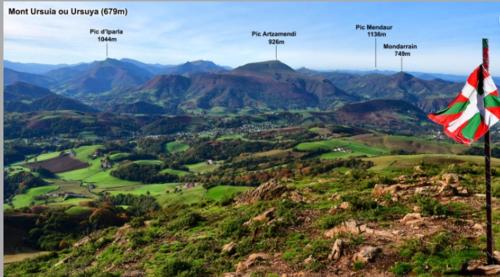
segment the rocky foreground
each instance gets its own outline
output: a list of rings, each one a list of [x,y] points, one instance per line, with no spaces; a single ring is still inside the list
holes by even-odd
[[[228,203],[203,203],[181,207],[165,207],[161,214],[134,226],[128,224],[95,232],[74,243],[73,247],[30,262],[20,263],[7,268],[7,275],[19,277],[27,265],[38,267],[35,275],[50,274],[54,276],[64,275],[143,276],[291,276],[380,276],[465,274],[472,275],[500,275],[500,265],[485,265],[485,239],[483,179],[478,166],[467,170],[468,165],[452,166],[437,170],[425,165],[385,176],[367,171],[346,169],[309,179],[272,181],[239,195]],[[493,198],[494,223],[498,222],[499,202]],[[500,229],[495,223],[494,229]]]
[[[225,273],[224,276],[252,276],[252,272],[280,272],[282,276],[336,276],[353,275],[382,276],[393,275],[387,271],[391,261],[397,260],[397,248],[406,241],[416,238],[422,242],[437,236],[444,231],[465,237],[472,241],[485,235],[485,225],[482,220],[450,218],[444,215],[423,216],[421,206],[414,205],[410,213],[405,214],[402,218],[382,225],[375,223],[362,223],[353,219],[348,220],[322,233],[323,237],[330,239],[335,239],[328,256],[329,270],[321,273],[314,273],[305,271],[295,272],[282,261],[282,253],[253,253],[236,265],[236,272]],[[459,203],[469,203],[478,214],[484,203],[484,195],[471,193],[461,185],[457,174],[445,174],[431,178],[423,177],[418,177],[419,167],[415,167],[417,173],[411,179],[404,175],[399,176],[397,185],[376,184],[372,191],[372,196],[382,205],[391,205],[387,202],[403,202],[417,195],[425,195],[433,198],[444,204],[452,202]],[[484,258],[464,263],[460,273],[464,274],[491,275],[500,275],[500,265],[484,265]],[[284,186],[269,183],[261,186],[253,191],[241,197],[240,202],[263,200],[284,190]],[[249,225],[253,222],[272,222],[281,219],[274,217],[275,208],[272,208],[244,223]],[[331,214],[349,210],[352,205],[348,202],[342,202],[329,210]],[[283,193],[282,196],[291,196],[292,201],[303,201],[303,197],[294,190],[290,193]],[[222,251],[230,254],[237,244],[231,241],[223,247]],[[361,245],[354,245],[350,236],[363,236],[364,240]],[[302,262],[307,265],[314,262],[314,258],[312,254]],[[334,200],[341,199],[340,194],[334,194],[330,197]],[[496,258],[500,261],[500,252],[495,251]],[[498,202],[494,201],[494,207],[498,209]],[[364,269],[355,271],[356,266]],[[311,221],[308,217],[305,221]]]

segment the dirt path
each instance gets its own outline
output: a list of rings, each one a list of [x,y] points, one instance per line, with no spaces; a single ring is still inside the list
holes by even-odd
[[[4,264],[6,264],[23,261],[24,260],[37,257],[42,255],[50,253],[49,251],[34,251],[32,252],[26,252],[14,254],[8,254],[4,255]]]

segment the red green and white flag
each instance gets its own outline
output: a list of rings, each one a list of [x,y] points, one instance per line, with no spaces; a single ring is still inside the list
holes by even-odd
[[[472,72],[460,94],[449,104],[448,108],[438,112],[429,114],[428,117],[433,121],[443,126],[446,134],[455,141],[465,144],[470,144],[479,139],[495,124],[500,120],[500,99],[498,91],[488,71],[481,65]],[[482,90],[478,90],[481,77],[483,80]]]

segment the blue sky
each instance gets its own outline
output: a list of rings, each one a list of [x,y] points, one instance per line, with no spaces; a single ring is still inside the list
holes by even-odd
[[[4,58],[12,61],[47,63],[74,63],[105,59],[105,46],[89,34],[89,28],[119,28],[124,30],[125,34],[109,45],[111,58],[131,58],[150,63],[176,64],[191,60],[203,59],[234,67],[246,63],[274,59],[274,48],[268,44],[266,39],[251,37],[251,31],[297,31],[297,37],[287,39],[285,45],[279,47],[279,59],[293,67],[305,67],[324,70],[341,69],[368,70],[374,69],[373,54],[374,41],[363,32],[354,30],[355,24],[385,24],[394,26],[386,38],[379,38],[379,70],[399,70],[400,60],[393,51],[381,49],[382,43],[416,43],[419,49],[412,52],[412,56],[404,59],[405,70],[461,74],[466,74],[481,62],[481,37],[490,38],[491,71],[494,75],[500,73],[500,3],[400,3],[276,2],[272,3],[252,2],[141,2],[80,2],[65,3],[51,2],[38,3],[30,2],[4,2]],[[128,9],[128,17],[51,16],[18,16],[8,15],[9,7],[26,8],[85,8],[120,7]]]

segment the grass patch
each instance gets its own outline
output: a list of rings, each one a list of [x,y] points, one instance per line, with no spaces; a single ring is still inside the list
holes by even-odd
[[[206,194],[206,197],[211,200],[216,201],[223,201],[227,199],[231,198],[238,193],[246,191],[250,189],[250,187],[238,186],[217,186],[209,189]]]
[[[165,169],[159,172],[161,173],[172,174],[170,175],[184,176],[188,174],[189,174],[189,172],[181,170],[171,169],[172,168],[169,168]]]
[[[237,139],[243,140],[244,138],[242,134],[228,134],[220,136],[217,139],[217,141],[232,140],[239,140]]]
[[[426,196],[415,196],[414,200],[415,200],[416,204],[420,207],[423,215],[426,216],[440,215],[445,216],[452,216],[459,217],[469,208],[464,206],[459,203],[442,204],[437,200],[433,198]]]
[[[160,204],[163,205],[187,204],[200,203],[204,199],[206,192],[205,188],[201,186],[197,186],[189,189],[184,189],[178,192],[172,192],[164,194],[158,195],[157,199]]]
[[[459,273],[463,264],[470,260],[479,258],[483,253],[477,243],[468,239],[454,236],[453,234],[444,231],[435,235],[427,241],[415,240],[406,241],[400,248],[400,255],[404,260],[393,265],[391,271],[399,275],[407,274],[414,271],[417,275],[426,274],[437,275]]]
[[[165,150],[169,153],[173,154],[181,152],[183,152],[189,149],[190,147],[189,145],[179,141],[173,141],[165,144]]]
[[[83,202],[88,202],[92,201],[92,199],[86,198],[70,198],[65,200],[61,198],[60,198],[55,202],[53,202],[48,205],[51,206],[77,206],[81,204]]]
[[[348,218],[347,214],[343,213],[336,213],[338,214],[330,215],[326,215],[320,218],[317,223],[318,227],[322,229],[329,229],[334,227],[340,224],[348,219]]]
[[[328,129],[326,128],[316,127],[312,127],[314,128],[310,128],[309,131],[315,133],[319,135],[330,135],[331,133],[332,132]]]
[[[89,166],[85,168],[59,173],[58,175],[61,179],[73,181],[77,181],[84,180],[102,171],[100,167],[100,161],[96,159],[89,162]]]
[[[65,211],[66,214],[71,215],[78,215],[86,213],[90,211],[91,209],[87,207],[79,206],[73,206],[69,208]]]
[[[88,145],[86,146],[82,146],[75,149],[74,148],[75,156],[76,158],[82,161],[89,162],[93,160],[90,157],[96,150],[102,147],[102,145]]]
[[[109,170],[107,171],[101,171],[93,175],[83,179],[83,181],[91,183],[95,185],[97,190],[111,188],[115,187],[132,186],[137,185],[142,183],[138,182],[125,180],[120,179],[110,175],[110,171]]]
[[[109,155],[110,160],[114,161],[119,160],[123,160],[127,158],[131,155],[130,153],[122,152],[118,153],[111,154],[110,157]]]
[[[90,146],[83,146],[75,149],[76,157],[81,160],[89,163],[88,167],[57,174],[59,178],[64,181],[74,181],[78,182],[82,181],[86,183],[91,183],[96,186],[96,192],[115,187],[130,186],[139,185],[139,182],[128,181],[117,178],[110,175],[110,170],[103,171],[100,166],[101,166],[100,159],[91,159],[89,156],[95,152],[95,150],[102,146],[99,145],[94,145]],[[136,162],[153,163],[161,163],[161,161],[152,160],[136,161]],[[124,153],[116,153],[120,155]]]
[[[207,162],[198,162],[200,163],[190,164],[186,165],[192,173],[207,173],[213,171],[219,166],[217,162],[210,164]]]
[[[35,162],[35,160],[37,161],[41,161],[51,159],[59,156],[60,152],[61,151],[57,151],[55,152],[50,152],[41,154],[28,160],[28,162]]]
[[[137,160],[132,163],[143,165],[162,165],[162,161],[158,160]]]
[[[187,229],[195,227],[205,219],[198,213],[194,212],[189,212],[189,213],[182,215],[176,219],[171,222],[170,221],[169,228],[173,230],[178,230]]]
[[[388,168],[394,169],[397,168],[411,168],[415,166],[423,163],[428,164],[434,164],[439,165],[456,163],[469,162],[477,164],[484,164],[484,157],[480,156],[460,155],[431,154],[418,154],[416,155],[392,155],[376,157],[364,158],[367,160],[374,162],[374,166],[369,170],[378,171],[382,171]],[[492,168],[500,167],[500,159],[492,158],[491,161]]]
[[[441,142],[420,137],[410,136],[384,135],[371,133],[373,134],[365,134],[354,136],[351,138],[361,143],[375,147],[389,149],[394,152],[415,153],[429,153],[444,154],[448,153],[459,154],[466,150],[466,146],[459,144],[447,142]]]
[[[166,184],[153,184],[143,185],[131,187],[126,187],[122,189],[117,188],[119,189],[108,190],[112,195],[121,194],[146,195],[148,193],[153,196],[157,196],[166,194],[166,191],[173,191],[174,189],[177,185],[177,183],[168,183]]]
[[[306,142],[298,144],[295,148],[297,150],[306,152],[322,150],[332,151],[333,152],[326,153],[321,156],[322,159],[333,159],[341,157],[345,157],[360,156],[364,155],[369,156],[374,156],[386,154],[389,152],[384,149],[366,145],[359,142],[353,140],[337,139],[330,139],[328,140],[317,141],[311,142]]]
[[[63,179],[80,181],[90,177],[102,171],[100,167],[100,159],[96,159],[92,160],[90,156],[99,148],[103,145],[91,145],[89,146],[84,146],[74,149],[76,156],[76,158],[84,162],[88,162],[90,166],[86,168],[74,170],[58,174],[59,177]]]
[[[16,208],[26,207],[31,205],[33,203],[31,202],[38,203],[42,203],[42,201],[35,200],[35,197],[57,190],[59,187],[56,185],[49,185],[47,186],[43,186],[32,188],[31,188],[24,193],[23,194],[19,194],[14,197],[12,201],[12,205]]]
[[[306,267],[313,271],[317,271],[323,269],[325,265],[323,261],[327,259],[327,257],[331,250],[331,240],[313,239],[313,240],[300,233],[293,233],[287,238],[286,243],[286,249],[283,253],[283,258],[290,266],[298,268],[302,263],[303,265],[304,260],[310,256],[313,258],[313,262]]]

